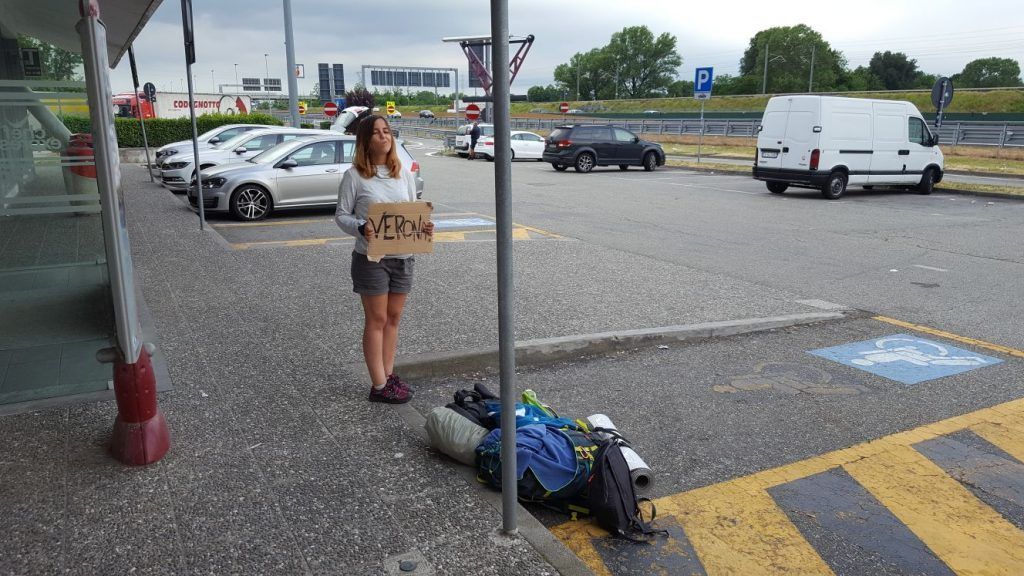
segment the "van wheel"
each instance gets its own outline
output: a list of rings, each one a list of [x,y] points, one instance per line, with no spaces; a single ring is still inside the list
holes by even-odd
[[[617,166],[621,171],[625,171],[628,170],[629,166],[630,165],[622,164],[621,164]]]
[[[590,172],[593,168],[596,160],[592,154],[584,152],[577,157],[574,168],[577,172],[584,173]]]
[[[767,188],[771,193],[776,194],[781,194],[785,192],[788,187],[788,183],[778,182],[767,182],[766,184]]]
[[[838,199],[842,196],[846,189],[847,183],[847,177],[842,171],[835,171],[830,174],[828,179],[822,188],[822,196],[828,199]]]
[[[657,160],[656,156],[654,152],[649,152],[644,156],[643,163],[644,170],[649,172],[655,170],[657,166]]]
[[[932,193],[934,189],[935,179],[935,168],[929,168],[925,170],[917,189],[920,194],[927,195]]]
[[[557,171],[564,171],[568,168],[566,167],[568,166],[555,163],[552,163],[553,168]]]

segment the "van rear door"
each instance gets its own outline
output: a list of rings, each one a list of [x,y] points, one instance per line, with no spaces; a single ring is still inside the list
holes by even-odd
[[[761,121],[761,128],[757,139],[758,155],[757,162],[759,167],[773,169],[782,168],[782,148],[785,137],[790,105],[789,98],[773,97],[768,104]]]
[[[785,136],[780,156],[781,160],[781,167],[785,170],[807,171],[812,150],[817,146],[818,134],[812,130],[818,122],[821,101],[821,97],[797,97],[792,99],[787,120]]]

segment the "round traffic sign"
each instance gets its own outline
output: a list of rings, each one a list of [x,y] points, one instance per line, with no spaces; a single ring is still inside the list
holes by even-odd
[[[559,108],[560,112],[564,114],[564,113],[568,112],[569,108],[569,103],[567,102],[561,102],[559,106]]]
[[[338,107],[336,103],[332,102],[325,102],[323,105],[323,112],[327,117],[332,117],[336,115],[338,111]]]
[[[395,107],[391,105],[388,105],[386,108],[387,114],[389,114],[390,115],[395,113]]]
[[[944,108],[949,106],[953,97],[953,85],[951,80],[946,77],[940,77],[935,83],[933,87],[931,96],[932,102],[936,108]]]
[[[466,106],[465,113],[466,119],[472,121],[478,120],[480,116],[480,109],[478,105],[474,103],[471,103]]]
[[[298,112],[301,114],[306,114],[307,108],[306,104],[304,102],[300,102],[298,105]]]

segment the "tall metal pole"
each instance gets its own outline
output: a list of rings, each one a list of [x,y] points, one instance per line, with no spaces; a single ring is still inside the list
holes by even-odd
[[[192,65],[195,61],[195,54],[191,0],[181,0],[184,33],[185,37],[186,67],[186,74],[188,82],[189,107],[191,122],[193,153],[193,161],[196,179],[197,193],[197,202],[200,219],[200,229],[205,230],[205,218],[202,181],[200,171],[200,162],[197,135],[198,135],[195,110],[195,104]]]
[[[704,99],[701,100],[700,123],[700,128],[698,146],[697,162],[700,163],[701,157],[703,134],[705,129],[704,122]]]
[[[765,48],[764,62],[763,83],[762,94],[766,94],[767,80],[767,71],[768,65],[769,49],[770,41],[766,41]]]
[[[238,92],[238,72],[237,68],[238,64],[236,62],[234,65],[234,69],[235,85],[233,90],[234,92]]]
[[[141,106],[138,106],[141,132],[143,140],[146,159],[147,171],[149,174],[151,182],[155,182],[152,170],[153,170],[149,151],[147,134],[145,129],[144,114]],[[138,101],[139,84],[136,64],[134,55],[133,46],[129,46],[129,57],[134,89],[134,93],[136,97],[136,101]]]
[[[510,73],[508,65],[509,53],[508,0],[491,0],[491,37],[494,50],[493,59],[503,65],[494,66],[492,91],[494,108],[496,221],[497,237],[498,303],[501,420],[502,492],[503,530],[507,535],[517,532],[517,495],[515,421],[515,405],[516,391],[515,364],[512,221],[511,148],[510,119]]]
[[[286,52],[288,71],[288,77],[289,107],[292,124],[292,127],[297,128],[300,126],[297,95],[297,81],[295,73],[295,67],[294,40],[292,20],[291,0],[283,0]]]
[[[810,67],[809,87],[808,90],[809,93],[813,92],[813,78],[815,55],[816,45],[812,45],[812,53]]]

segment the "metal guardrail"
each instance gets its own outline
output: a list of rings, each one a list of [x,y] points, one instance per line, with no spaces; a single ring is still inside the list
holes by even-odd
[[[511,122],[513,130],[528,130],[549,131],[558,126],[568,124],[609,124],[627,129],[639,134],[680,135],[699,135],[701,128],[700,120],[675,119],[610,120],[567,116],[555,119],[513,118]],[[958,121],[944,123],[939,132],[939,144],[954,146],[958,145],[1003,147],[1024,147],[1024,124],[1019,123],[979,122]],[[704,136],[755,137],[761,120],[739,119],[704,120]],[[422,119],[410,118],[392,120],[393,124],[402,128],[404,134],[410,134],[409,129],[423,129],[425,137],[438,138],[442,137],[432,132],[450,132],[466,122],[452,118]]]
[[[692,119],[635,119],[615,120],[569,116],[545,118],[512,118],[512,130],[549,131],[558,126],[568,124],[609,124],[627,129],[639,134],[678,135],[700,135],[701,121]],[[953,146],[1024,147],[1024,123],[965,121],[945,122],[939,132],[939,144]],[[419,135],[409,130],[423,130],[422,137],[442,139],[441,132],[450,132],[467,122],[454,118],[438,118],[432,119],[405,118],[391,120],[405,134]],[[704,119],[704,136],[747,137],[756,137],[760,119]],[[301,121],[319,127],[319,122],[329,119],[322,114],[305,114]],[[287,120],[287,112],[282,119]]]

